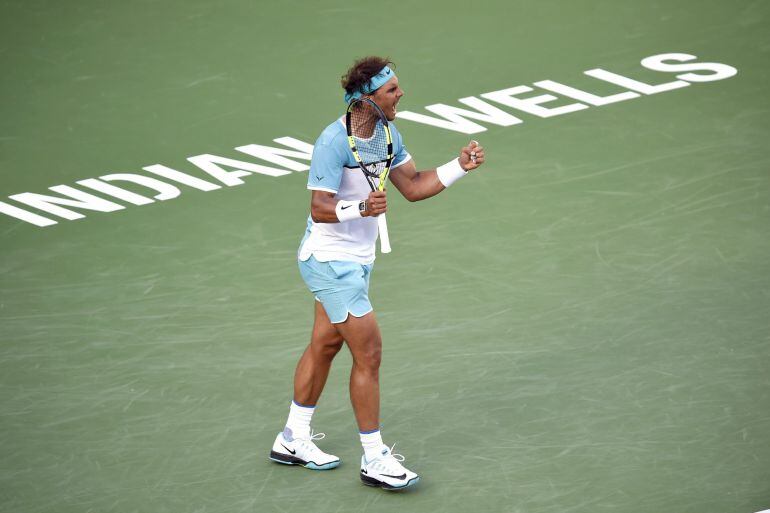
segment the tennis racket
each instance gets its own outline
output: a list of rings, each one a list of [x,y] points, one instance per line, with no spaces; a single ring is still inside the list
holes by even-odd
[[[387,119],[382,111],[372,100],[365,98],[353,99],[348,106],[346,116],[346,126],[349,144],[356,161],[363,172],[372,191],[378,190],[383,191],[394,155],[393,150],[392,138]],[[391,251],[385,214],[377,216],[381,253],[390,253]]]

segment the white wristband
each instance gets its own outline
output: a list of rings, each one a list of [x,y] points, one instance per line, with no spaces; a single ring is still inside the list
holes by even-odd
[[[461,166],[459,162],[459,157],[437,168],[437,176],[440,182],[446,187],[448,187],[458,180],[466,175],[467,173]]]
[[[359,208],[360,200],[353,201],[341,200],[336,204],[335,211],[340,223],[355,219],[359,219],[362,217]]]

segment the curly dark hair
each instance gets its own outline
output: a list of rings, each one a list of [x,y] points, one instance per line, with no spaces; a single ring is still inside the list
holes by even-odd
[[[341,85],[347,93],[351,94],[357,91],[362,91],[363,87],[378,73],[386,66],[395,67],[394,63],[387,57],[372,56],[368,56],[357,60],[354,63],[348,70],[341,80]]]

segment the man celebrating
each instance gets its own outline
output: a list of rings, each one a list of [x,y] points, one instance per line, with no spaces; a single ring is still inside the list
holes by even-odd
[[[361,460],[360,477],[364,484],[391,490],[403,489],[418,483],[419,476],[402,465],[404,458],[383,443],[379,427],[379,370],[382,345],[380,331],[368,295],[369,280],[375,258],[375,244],[377,237],[377,216],[387,211],[386,191],[371,191],[366,178],[359,168],[349,147],[344,119],[337,119],[326,128],[315,143],[307,187],[311,192],[311,207],[306,231],[298,252],[300,273],[315,298],[315,317],[310,343],[298,363],[294,379],[294,394],[285,428],[275,439],[270,455],[273,461],[319,470],[335,468],[341,463],[339,457],[322,452],[313,442],[324,437],[323,433],[313,434],[310,428],[311,418],[326,381],[333,359],[346,341],[353,359],[350,381],[350,397],[359,429],[364,453]],[[418,172],[395,126],[391,124],[394,157],[389,177],[396,189],[410,201],[418,201],[434,196],[484,162],[484,149],[474,141],[462,149],[459,157],[435,169]],[[342,79],[346,102],[363,96],[379,105],[389,122],[396,118],[396,107],[403,93],[388,59],[372,56],[357,60]]]

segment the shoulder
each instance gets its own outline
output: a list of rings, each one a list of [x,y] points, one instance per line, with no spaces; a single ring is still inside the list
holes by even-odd
[[[389,123],[390,131],[391,129],[392,138],[394,146],[394,152],[398,154],[398,153],[405,152],[406,150],[402,135],[400,133],[394,123]]]
[[[400,141],[398,142],[402,141],[402,137],[398,129],[395,124],[396,123],[390,122],[388,125],[391,132],[395,140]]]
[[[347,137],[346,128],[343,121],[341,119],[337,119],[327,126],[321,133],[316,142],[316,145],[318,145],[334,147],[347,144]]]
[[[331,169],[340,169],[347,164],[352,157],[347,140],[347,135],[345,126],[338,119],[326,127],[319,136],[314,146],[311,162],[311,168],[327,167]]]

